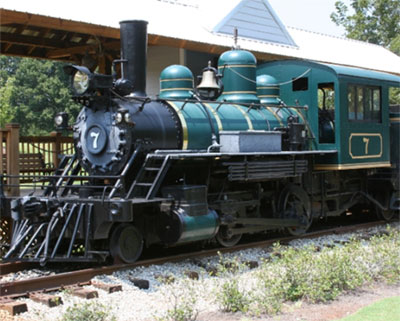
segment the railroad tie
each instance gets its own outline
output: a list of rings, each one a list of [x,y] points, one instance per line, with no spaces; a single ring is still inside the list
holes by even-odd
[[[30,299],[36,302],[38,302],[46,305],[49,307],[54,307],[63,304],[63,302],[60,296],[52,295],[41,293],[31,293],[29,296]]]
[[[9,299],[1,299],[0,302],[0,309],[3,310],[7,311],[10,315],[14,316],[18,314],[23,313],[28,311],[27,304],[23,302],[20,302]]]
[[[86,299],[98,298],[98,293],[96,290],[92,290],[84,288],[73,288],[72,290],[72,294]]]
[[[105,291],[110,294],[111,293],[118,292],[122,291],[122,285],[116,284],[108,284],[96,281],[92,281],[91,284],[95,287]]]
[[[194,280],[198,280],[199,279],[199,275],[198,272],[194,271],[186,271],[185,270],[184,275],[187,277]]]
[[[140,289],[149,289],[150,286],[150,282],[147,280],[141,279],[130,277],[129,276],[129,281],[133,283],[133,285],[139,288]]]

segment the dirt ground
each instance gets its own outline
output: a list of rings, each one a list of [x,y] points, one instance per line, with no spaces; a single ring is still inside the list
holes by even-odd
[[[400,284],[391,286],[387,285],[375,284],[375,286],[365,287],[355,292],[346,294],[341,296],[336,300],[332,302],[324,304],[312,304],[302,303],[292,304],[285,306],[284,311],[280,314],[273,317],[255,317],[253,318],[239,314],[215,313],[201,313],[198,318],[199,321],[327,321],[339,319],[354,313],[363,307],[371,304],[381,299],[394,296],[400,296]]]
[[[361,308],[381,299],[394,296],[400,296],[400,284],[390,286],[382,284],[376,284],[373,286],[365,287],[355,292],[349,293],[341,296],[336,300],[332,302],[324,304],[316,304],[298,303],[286,305],[282,313],[273,317],[249,317],[236,312],[236,314],[219,312],[215,313],[205,312],[200,313],[197,319],[199,321],[329,321],[338,319],[354,313]],[[0,321],[29,321],[18,316],[12,317],[6,312],[0,310]]]

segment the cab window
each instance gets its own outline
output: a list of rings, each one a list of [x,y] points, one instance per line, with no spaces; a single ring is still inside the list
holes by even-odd
[[[319,143],[335,143],[335,135],[334,131],[335,125],[335,98],[334,83],[319,83],[318,86],[318,103],[319,137]]]
[[[371,86],[355,85],[348,85],[348,120],[353,121],[381,122],[381,92],[380,87]]]

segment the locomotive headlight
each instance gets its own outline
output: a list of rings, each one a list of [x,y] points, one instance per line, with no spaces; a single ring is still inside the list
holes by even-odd
[[[124,118],[125,122],[129,124],[132,123],[132,119],[130,114],[128,113],[130,112],[128,112],[124,114]]]
[[[90,95],[99,90],[102,91],[112,88],[113,84],[113,80],[112,75],[105,75],[93,73],[87,68],[83,66],[68,65],[63,68],[65,73],[71,76],[71,86],[73,90],[73,94],[76,96],[83,96]]]
[[[68,127],[68,114],[64,112],[58,112],[54,118],[54,120],[56,127],[56,129],[60,130],[67,129]]]
[[[95,73],[94,75],[89,69],[83,66],[68,65],[64,67],[64,71],[71,76],[71,86],[73,90],[73,94],[76,96],[81,96],[89,93],[96,89]]]
[[[72,86],[74,90],[77,95],[81,95],[85,93],[89,88],[90,78],[89,80],[89,75],[83,72],[78,70],[74,75],[72,79]]]
[[[54,120],[57,127],[61,126],[63,122],[63,117],[59,114],[56,115]]]
[[[117,112],[119,113],[116,113],[115,117],[115,121],[118,123],[121,123],[123,120],[123,114],[121,112]]]

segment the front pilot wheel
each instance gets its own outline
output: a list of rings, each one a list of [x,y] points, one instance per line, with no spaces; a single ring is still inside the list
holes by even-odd
[[[142,252],[144,243],[142,233],[134,226],[130,224],[122,224],[117,227],[112,233],[110,241],[110,252],[115,261],[121,261],[125,263],[134,263],[140,256]]]

